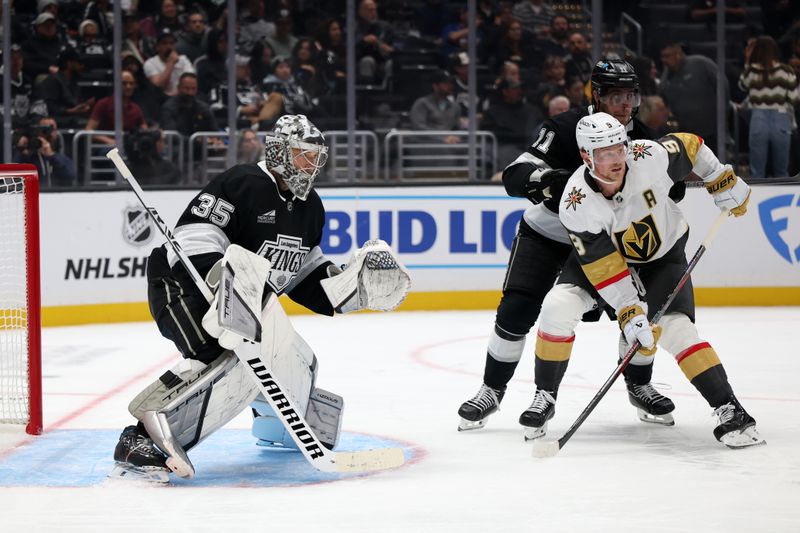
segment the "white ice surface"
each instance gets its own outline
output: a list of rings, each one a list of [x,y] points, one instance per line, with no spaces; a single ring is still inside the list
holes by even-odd
[[[730,450],[713,440],[711,410],[663,350],[657,357],[654,380],[677,405],[673,428],[640,423],[618,382],[557,457],[533,459],[516,420],[532,399],[533,341],[529,343],[499,413],[481,430],[458,434],[456,409],[474,394],[481,382],[487,338],[493,323],[493,311],[346,315],[331,319],[310,316],[292,317],[295,326],[315,350],[321,364],[318,385],[343,395],[347,403],[343,430],[374,434],[411,442],[424,452],[418,461],[391,472],[322,484],[275,488],[236,488],[159,487],[111,483],[89,488],[0,487],[0,531],[153,531],[386,532],[514,532],[518,531],[707,532],[799,532],[800,528],[800,355],[797,345],[800,308],[698,309],[699,333],[717,349],[740,401],[756,419],[768,445],[744,450]],[[172,345],[160,337],[153,323],[45,329],[43,334],[45,429],[120,429],[132,421],[125,408],[131,398],[178,358]],[[609,322],[581,325],[547,438],[557,438],[567,429],[616,365],[616,328]],[[7,448],[25,437],[5,431],[0,434],[0,447]],[[235,419],[229,427],[248,428],[248,414]]]

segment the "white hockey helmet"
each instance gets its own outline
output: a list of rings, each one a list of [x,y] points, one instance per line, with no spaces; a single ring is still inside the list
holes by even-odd
[[[598,112],[584,117],[580,119],[576,127],[576,139],[579,150],[586,152],[591,164],[590,168],[594,168],[594,150],[623,143],[626,153],[628,141],[626,129],[615,117],[603,112]]]
[[[306,199],[313,185],[314,180],[327,161],[328,149],[321,131],[304,115],[285,115],[278,119],[272,131],[265,137],[265,156],[266,166],[280,174],[292,193],[298,198],[302,200]],[[294,161],[297,156],[304,157],[308,164],[304,169],[296,168]],[[300,152],[293,154],[293,149]]]

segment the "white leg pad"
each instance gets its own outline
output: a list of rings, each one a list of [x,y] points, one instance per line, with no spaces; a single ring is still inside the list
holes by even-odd
[[[594,308],[596,304],[594,300],[583,288],[570,284],[556,284],[548,293],[543,301],[539,321],[539,330],[551,335],[562,336],[571,336],[575,328],[584,314]]]
[[[510,340],[504,339],[498,335],[496,329],[493,329],[488,344],[488,351],[495,360],[502,362],[514,363],[520,361],[526,342],[526,337],[516,340]]]
[[[192,477],[195,470],[185,453],[217,430],[241,412],[258,395],[258,388],[234,354],[227,352],[208,365],[192,360],[185,360],[165,374],[139,394],[129,405],[129,410],[133,416],[142,421],[151,438],[169,457],[167,463],[181,477]]]

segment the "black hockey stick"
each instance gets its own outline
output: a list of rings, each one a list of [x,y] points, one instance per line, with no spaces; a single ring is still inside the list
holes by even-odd
[[[555,455],[559,452],[588,417],[608,391],[641,346],[638,340],[632,345],[615,370],[602,386],[565,434],[560,439],[553,441],[545,441],[539,438],[533,443],[532,454],[536,457],[550,457]],[[672,302],[688,280],[692,271],[714,238],[719,228],[729,214],[729,209],[723,209],[712,225],[703,241],[689,263],[684,273],[667,299],[653,318],[652,323],[657,324],[666,312]]]
[[[303,415],[274,375],[270,366],[261,358],[258,346],[251,342],[244,342],[234,352],[245,367],[250,369],[253,379],[287,431],[309,463],[319,470],[329,472],[360,472],[387,469],[402,465],[405,460],[402,448],[387,448],[350,452],[343,451],[339,452],[330,451],[323,445],[309,427]],[[209,303],[213,301],[214,295],[187,256],[155,208],[147,206],[143,198],[144,194],[137,181],[121,157],[116,147],[106,153],[123,177],[131,186],[141,204],[153,218],[164,237]],[[280,305],[275,298],[269,298],[272,305]]]

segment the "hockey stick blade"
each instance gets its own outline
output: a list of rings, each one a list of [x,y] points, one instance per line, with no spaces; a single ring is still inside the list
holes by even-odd
[[[558,440],[546,441],[542,439],[536,439],[532,447],[532,456],[538,458],[554,457],[560,450],[560,444]]]
[[[388,469],[398,467],[403,465],[405,461],[403,450],[400,448],[386,448],[380,449],[352,452],[335,452],[334,462],[337,472],[364,472]]]

